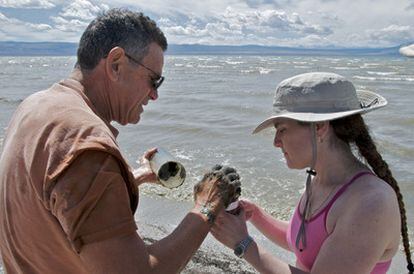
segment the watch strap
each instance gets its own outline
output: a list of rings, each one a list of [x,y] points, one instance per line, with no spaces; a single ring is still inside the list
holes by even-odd
[[[234,254],[240,258],[241,258],[245,255],[244,254],[249,246],[254,240],[253,239],[250,235],[247,235],[247,237],[237,244],[234,250]],[[240,251],[242,252],[239,252]]]

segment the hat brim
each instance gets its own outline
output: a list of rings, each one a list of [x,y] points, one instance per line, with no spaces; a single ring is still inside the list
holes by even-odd
[[[269,127],[273,126],[278,118],[287,118],[299,121],[306,122],[316,122],[333,120],[356,114],[363,114],[379,108],[383,107],[387,105],[387,100],[380,95],[370,91],[364,90],[357,90],[356,92],[359,100],[362,106],[368,106],[366,107],[362,107],[359,109],[339,112],[325,113],[303,112],[287,112],[274,115],[268,118],[262,122],[254,129],[253,134],[255,134]]]

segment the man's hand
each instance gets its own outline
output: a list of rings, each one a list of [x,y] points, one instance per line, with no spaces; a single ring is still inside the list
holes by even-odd
[[[140,166],[139,167],[139,168],[134,170],[133,172],[136,186],[138,186],[143,183],[145,182],[152,183],[159,183],[157,177],[157,176],[151,168],[150,164],[150,160],[154,155],[157,151],[157,148],[152,148],[144,153],[141,157],[138,162]]]
[[[194,199],[197,207],[199,207],[201,212],[207,216],[212,223],[219,212],[219,211],[234,201],[239,197],[241,192],[239,176],[234,168],[218,166],[217,164],[211,171],[206,173],[201,181],[194,186]]]

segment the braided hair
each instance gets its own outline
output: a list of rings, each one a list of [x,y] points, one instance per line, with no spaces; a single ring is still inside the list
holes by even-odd
[[[394,190],[397,196],[399,207],[401,222],[401,231],[406,259],[408,264],[407,268],[410,274],[414,273],[414,266],[411,258],[410,245],[408,234],[406,211],[401,192],[397,182],[393,176],[387,164],[383,159],[376,147],[376,146],[369,133],[368,128],[360,114],[358,114],[335,120],[330,122],[337,137],[349,145],[350,144],[355,144],[358,149],[360,155],[365,158],[367,162],[371,167],[376,175],[390,185]]]

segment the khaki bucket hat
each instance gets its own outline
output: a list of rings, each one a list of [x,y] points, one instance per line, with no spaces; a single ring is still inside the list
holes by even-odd
[[[386,106],[387,100],[383,97],[373,92],[365,90],[356,90],[353,84],[342,76],[334,73],[320,72],[313,72],[294,76],[283,81],[277,86],[273,102],[274,114],[259,124],[253,132],[253,134],[257,133],[266,128],[273,126],[276,119],[283,117],[305,122],[315,122],[332,120],[348,116],[359,113],[363,114],[376,109]]]

